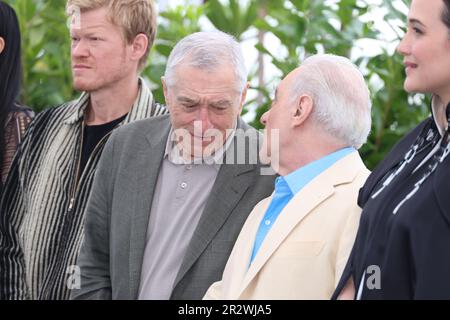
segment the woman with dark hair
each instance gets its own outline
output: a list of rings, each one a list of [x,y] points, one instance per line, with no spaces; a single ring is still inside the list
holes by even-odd
[[[13,9],[0,0],[0,195],[16,149],[21,140],[27,126],[30,122],[33,115],[31,110],[18,105],[16,101],[19,92],[20,84],[21,67],[20,58],[20,32],[17,17]]]
[[[403,55],[406,72],[404,87],[407,92],[419,92],[432,94],[431,116],[400,141],[372,173],[359,194],[358,203],[363,209],[358,232],[352,252],[333,298],[368,299],[450,299],[450,145],[449,141],[450,125],[450,0],[412,0],[408,20],[408,29],[398,48],[398,52]]]

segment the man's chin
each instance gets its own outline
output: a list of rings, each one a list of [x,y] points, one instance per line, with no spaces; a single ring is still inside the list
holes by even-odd
[[[78,91],[82,91],[91,92],[96,90],[97,88],[91,84],[87,83],[86,82],[74,79],[73,82],[73,88]]]
[[[91,92],[97,90],[98,90],[98,85],[97,85],[91,81],[88,80],[84,77],[77,76],[73,76],[72,80],[73,84],[73,88],[78,91],[84,91]]]
[[[214,154],[222,147],[209,144],[205,146],[200,146],[196,147],[190,146],[186,149],[184,149],[185,155],[189,154],[190,158],[194,160],[196,160],[205,159],[215,155]]]
[[[207,146],[203,145],[200,147],[194,147],[192,148],[192,152],[191,154],[193,158],[205,158],[209,157],[214,154],[217,150],[208,144]]]
[[[87,85],[85,82],[80,79],[76,78],[74,78],[72,79],[73,83],[73,88],[78,91],[86,91]]]

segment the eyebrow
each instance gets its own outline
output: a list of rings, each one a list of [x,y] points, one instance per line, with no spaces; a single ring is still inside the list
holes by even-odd
[[[177,101],[182,102],[180,103],[185,103],[194,104],[198,103],[198,100],[193,99],[185,96],[179,96],[181,97],[177,97]]]
[[[413,18],[411,18],[408,20],[410,24],[418,24],[424,27],[426,26],[422,23],[422,22],[417,19]]]
[[[73,32],[80,32],[86,34],[90,34],[98,32],[107,30],[108,29],[104,26],[100,24],[99,25],[95,25],[87,27],[81,28],[75,28],[70,27],[70,31]]]
[[[210,105],[214,107],[228,107],[232,105],[232,103],[228,100],[218,100],[220,101],[211,102]]]

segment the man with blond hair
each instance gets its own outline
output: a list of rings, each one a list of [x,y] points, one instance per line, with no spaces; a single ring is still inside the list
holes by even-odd
[[[79,268],[75,265],[83,236],[84,212],[97,165],[104,146],[114,128],[133,121],[166,113],[166,109],[155,103],[151,91],[139,75],[144,66],[155,37],[156,25],[156,14],[153,0],[69,0],[67,5],[70,22],[72,71],[74,88],[83,92],[79,99],[45,111],[36,117],[15,157],[0,207],[0,299],[69,299],[71,289],[79,288]]]

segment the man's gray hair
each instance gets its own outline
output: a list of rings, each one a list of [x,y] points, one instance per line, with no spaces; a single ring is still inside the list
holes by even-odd
[[[239,43],[232,36],[220,31],[214,31],[212,32],[200,32],[194,33],[184,38],[176,44],[171,53],[168,60],[165,73],[165,80],[168,87],[172,86],[176,83],[175,69],[181,64],[186,64],[190,66],[211,72],[216,70],[220,66],[227,64],[234,68],[237,80],[237,89],[242,92],[246,86],[248,73],[245,65],[245,61]]]
[[[371,129],[371,102],[369,90],[362,74],[356,66],[348,58],[329,54],[319,54],[308,57],[301,65],[301,69],[292,87],[292,95],[296,100],[303,94],[311,95],[314,105],[312,113],[313,119],[329,134],[348,145],[359,149],[366,141]]]

